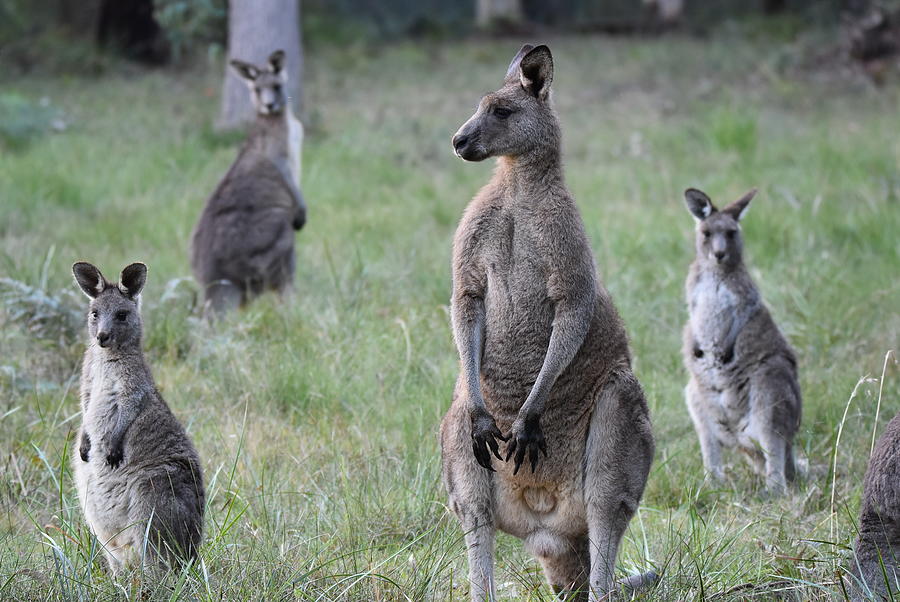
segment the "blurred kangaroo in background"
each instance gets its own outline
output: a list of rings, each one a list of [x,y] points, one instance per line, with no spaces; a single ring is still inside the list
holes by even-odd
[[[525,45],[513,59],[501,88],[483,97],[475,113],[451,140],[457,155],[470,162],[499,157],[493,177],[467,206],[453,241],[452,327],[461,363],[452,403],[441,425],[442,475],[451,508],[460,521],[467,545],[472,600],[497,599],[492,569],[496,528],[519,537],[542,564],[550,586],[561,595],[596,600],[615,589],[615,562],[620,541],[643,493],[655,448],[644,394],[632,372],[626,333],[614,305],[600,282],[578,208],[564,184],[559,124],[549,98],[554,65],[548,47]],[[655,574],[632,577],[629,586],[653,582]],[[507,441],[504,459],[500,452],[500,441]]]
[[[880,599],[897,599],[900,594],[900,413],[889,422],[874,448],[865,477],[864,492],[861,505],[859,532],[855,546],[855,565],[852,570],[860,580],[860,591],[853,599],[870,599],[868,589]]]
[[[292,114],[285,91],[284,52],[280,50],[271,54],[267,67],[259,67],[236,60],[231,61],[232,68],[247,82],[257,114],[257,118],[237,158],[206,204],[192,235],[191,264],[195,277],[203,288],[205,308],[215,314],[243,304],[268,288],[283,293],[292,287],[295,268],[294,231],[302,228],[306,220],[306,206],[300,190],[300,152],[303,134],[302,125]]]
[[[80,389],[82,424],[78,434],[78,448],[73,459],[75,482],[86,521],[102,545],[111,570],[115,573],[134,566],[194,559],[202,536],[205,495],[200,461],[193,444],[157,390],[141,348],[142,326],[138,299],[146,280],[147,266],[138,262],[123,269],[118,283],[108,283],[99,270],[89,263],[74,263],[73,272],[77,283],[91,300],[88,315],[89,344],[84,356]]]
[[[756,192],[752,191],[720,211],[712,203],[707,194],[695,189],[685,191],[687,207],[696,220],[696,257],[691,265],[686,283],[686,296],[689,314],[683,337],[683,359],[691,377],[685,391],[687,405],[699,438],[705,469],[718,481],[723,481],[722,447],[738,447],[756,471],[765,476],[767,489],[773,494],[783,493],[795,476],[793,441],[801,419],[801,399],[795,354],[775,324],[742,260],[743,243],[739,224]]]

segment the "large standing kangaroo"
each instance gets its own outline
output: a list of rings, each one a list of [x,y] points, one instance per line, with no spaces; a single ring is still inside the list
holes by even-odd
[[[295,270],[294,231],[302,228],[306,220],[306,206],[300,190],[300,150],[303,132],[301,123],[292,115],[285,90],[284,53],[280,50],[271,54],[267,67],[259,67],[236,60],[231,61],[232,66],[247,83],[258,116],[237,158],[206,204],[193,233],[191,247],[191,265],[196,278],[203,288],[205,307],[215,314],[243,304],[266,289],[284,292],[291,288]]]
[[[442,473],[452,509],[461,522],[468,550],[472,600],[495,599],[492,552],[497,528],[523,539],[527,549],[537,557],[554,592],[595,600],[613,590],[618,545],[643,493],[654,451],[648,408],[641,388],[632,372],[626,334],[612,301],[600,282],[579,212],[563,181],[559,124],[549,99],[554,64],[548,47],[525,45],[513,59],[502,87],[482,99],[476,112],[452,138],[456,155],[471,162],[498,156],[495,174],[468,206],[455,235],[453,250],[452,328],[462,364],[451,407],[441,423]],[[636,585],[652,578],[640,576],[631,580]],[[508,441],[503,458],[500,441]]]

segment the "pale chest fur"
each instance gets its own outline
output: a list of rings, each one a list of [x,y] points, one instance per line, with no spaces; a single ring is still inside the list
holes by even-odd
[[[89,371],[89,387],[85,413],[83,417],[83,424],[85,429],[94,439],[98,439],[98,445],[100,436],[112,428],[115,422],[119,404],[125,392],[124,376],[120,367],[116,362],[108,362],[97,349],[91,349],[86,356],[83,369]]]
[[[87,390],[81,393],[86,407],[82,422],[82,430],[90,436],[91,444],[88,463],[81,459],[77,447],[74,453],[73,464],[76,486],[87,521],[100,540],[104,543],[112,539],[129,524],[127,483],[130,477],[127,470],[110,468],[106,462],[107,435],[114,429],[118,418],[119,407],[127,388],[122,367],[116,362],[108,362],[102,351],[92,348],[86,353],[82,369],[87,372],[85,383]]]
[[[725,351],[723,347],[742,303],[740,296],[729,285],[725,280],[714,274],[701,273],[688,291],[689,324],[695,341],[704,352],[713,353]]]

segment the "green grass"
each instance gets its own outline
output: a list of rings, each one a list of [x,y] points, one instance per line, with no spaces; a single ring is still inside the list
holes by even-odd
[[[13,81],[4,86],[28,98],[48,96],[70,125],[0,159],[0,275],[26,283],[66,307],[84,308],[69,272],[73,260],[95,261],[111,278],[130,260],[151,266],[144,302],[146,350],[161,391],[190,432],[204,460],[209,496],[205,541],[198,566],[164,580],[109,580],[78,508],[68,463],[78,416],[77,383],[82,337],[53,303],[32,302],[52,315],[36,323],[9,292],[0,310],[0,437],[4,478],[0,505],[0,598],[101,599],[125,593],[162,599],[461,600],[467,595],[464,545],[439,482],[438,424],[448,405],[457,367],[448,318],[450,243],[458,216],[493,168],[453,158],[449,137],[470,114],[481,94],[497,86],[518,43],[468,40],[462,43],[316,49],[307,56],[303,191],[310,206],[308,226],[297,237],[297,293],[287,305],[267,296],[211,330],[197,319],[187,258],[188,237],[201,206],[236,154],[233,141],[210,134],[221,70]],[[642,504],[618,558],[621,574],[653,567],[666,573],[662,586],[645,599],[678,600],[721,594],[716,600],[746,599],[742,583],[785,589],[793,599],[840,599],[834,573],[848,558],[872,433],[900,408],[896,363],[889,363],[877,424],[875,408],[885,354],[900,342],[900,116],[898,86],[876,91],[850,78],[781,73],[771,66],[785,54],[780,45],[725,36],[704,41],[675,38],[647,41],[578,37],[550,38],[556,60],[555,95],[563,126],[568,183],[582,210],[601,274],[628,325],[638,374],[650,402],[658,450]],[[715,490],[703,480],[698,444],[683,403],[679,332],[686,317],[681,289],[692,254],[693,221],[683,206],[681,190],[698,186],[722,203],[758,186],[761,191],[744,223],[748,261],[771,310],[799,353],[805,406],[797,448],[808,476],[783,500],[764,500],[758,479],[733,455],[729,486]],[[507,599],[550,600],[538,566],[512,537],[500,536],[497,557],[499,591]],[[854,386],[866,376],[850,406],[838,446],[838,426]]]

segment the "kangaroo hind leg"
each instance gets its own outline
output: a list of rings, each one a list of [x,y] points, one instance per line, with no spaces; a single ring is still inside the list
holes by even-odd
[[[559,599],[574,602],[583,602],[587,600],[588,594],[588,578],[590,570],[590,557],[588,540],[584,538],[571,542],[570,548],[559,554],[543,556],[538,556],[550,587]]]
[[[497,599],[495,589],[493,568],[495,531],[494,514],[494,495],[492,473],[478,464],[472,451],[471,420],[461,400],[455,400],[442,422],[440,431],[442,462],[442,479],[448,494],[450,507],[458,519],[463,530],[468,556],[471,602],[493,602]]]
[[[630,370],[622,370],[612,375],[601,391],[595,403],[588,434],[585,463],[584,495],[589,533],[590,569],[590,600],[598,600],[615,589],[615,564],[619,545],[630,520],[636,511],[646,483],[654,452],[654,446],[647,407],[642,390]]]

